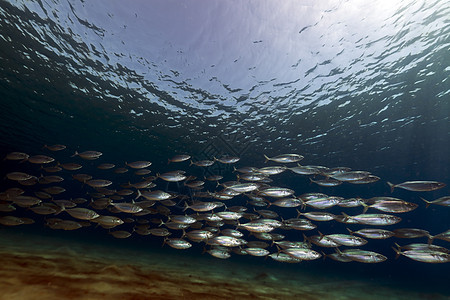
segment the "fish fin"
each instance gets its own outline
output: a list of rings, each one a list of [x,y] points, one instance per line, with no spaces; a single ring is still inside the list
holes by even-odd
[[[390,182],[387,182],[387,183],[389,186],[391,190],[391,193],[393,193],[395,186],[395,185]]]
[[[430,207],[429,206],[432,202],[425,199],[421,197],[419,198],[424,201],[425,203],[426,201],[426,208]]]
[[[263,154],[265,159],[265,163],[266,163],[271,159],[269,157],[264,154]]]

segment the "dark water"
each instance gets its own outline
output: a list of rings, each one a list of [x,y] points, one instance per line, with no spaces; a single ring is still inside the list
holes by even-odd
[[[94,167],[101,161],[118,164],[138,160],[151,160],[153,173],[171,170],[166,160],[177,153],[189,153],[197,160],[228,154],[242,158],[236,166],[264,166],[263,154],[273,156],[284,153],[304,154],[303,164],[350,167],[356,170],[367,170],[382,178],[379,182],[363,186],[346,184],[331,188],[311,185],[307,176],[284,173],[274,177],[274,185],[293,188],[298,195],[307,192],[318,192],[345,197],[391,196],[386,181],[397,183],[409,180],[435,180],[450,184],[450,28],[449,24],[450,6],[447,1],[351,1],[281,1],[251,1],[233,2],[211,1],[132,1],[0,1],[0,135],[1,157],[12,151],[44,155],[43,145],[64,144],[69,149],[53,155],[60,161],[69,162],[73,151],[96,150],[104,153],[99,161],[84,162],[83,171],[101,179],[104,173]],[[449,264],[434,265],[415,262],[404,257],[394,261],[393,243],[425,242],[421,240],[397,240],[370,241],[369,249],[388,255],[388,261],[380,265],[342,264],[327,260],[308,263],[305,267],[330,273],[363,274],[368,278],[390,278],[407,287],[412,282],[425,291],[441,290],[448,295]],[[433,200],[450,194],[448,186],[438,191],[417,193],[396,189],[392,196],[420,204],[415,211],[401,215],[404,221],[389,228],[416,227],[438,234],[450,228],[448,207],[437,206],[425,207],[419,197]],[[192,175],[223,174],[227,180],[234,180],[231,167],[217,164],[207,169],[179,165]],[[133,235],[129,242],[132,248],[142,245],[159,247],[161,241]],[[344,224],[320,224],[319,230],[329,233],[346,232]],[[234,256],[233,260],[270,266],[274,262]],[[111,236],[89,227],[88,233],[111,243]],[[16,168],[16,163],[2,162],[2,175]],[[160,188],[188,193],[187,189],[171,184]],[[139,178],[110,175],[114,182]],[[295,212],[273,208],[287,217],[295,217]],[[194,247],[187,255],[200,255],[202,247]],[[74,239],[83,239],[84,232],[70,232]],[[51,232],[38,224],[30,230]],[[448,241],[435,241],[440,245],[448,248]],[[2,190],[13,185],[3,180]],[[68,189],[67,199],[78,194]],[[332,208],[331,212],[339,214],[340,208]],[[232,203],[242,204],[241,198]]]

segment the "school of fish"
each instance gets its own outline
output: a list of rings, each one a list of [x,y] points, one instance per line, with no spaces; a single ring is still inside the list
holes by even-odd
[[[428,263],[445,263],[450,261],[450,254],[447,248],[433,244],[436,239],[450,242],[450,229],[432,236],[427,230],[416,228],[402,228],[391,230],[377,228],[399,223],[403,219],[396,214],[408,213],[420,205],[392,197],[380,196],[367,199],[332,196],[321,193],[308,193],[297,195],[293,189],[271,185],[274,177],[283,172],[290,172],[303,176],[309,176],[311,183],[326,187],[344,184],[370,184],[381,179],[367,171],[299,164],[304,157],[298,154],[284,154],[272,157],[264,156],[268,164],[263,167],[237,167],[239,157],[227,156],[195,161],[190,155],[180,154],[169,159],[169,166],[176,170],[159,174],[149,169],[153,163],[149,161],[126,162],[119,165],[97,161],[104,155],[98,151],[82,151],[69,155],[65,145],[44,146],[43,154],[31,155],[20,152],[10,152],[4,159],[7,169],[15,168],[4,177],[6,189],[0,192],[0,226],[15,226],[34,223],[38,220],[50,228],[57,230],[79,230],[91,226],[99,226],[114,237],[122,239],[137,235],[158,237],[163,244],[176,249],[189,249],[196,243],[203,243],[205,251],[214,257],[225,259],[234,254],[267,257],[280,262],[290,263],[327,258],[342,262],[379,263],[388,260],[384,254],[359,248],[369,244],[371,239],[412,238],[424,238],[424,242],[402,245],[392,241],[392,248],[397,257],[401,255],[416,261]],[[200,179],[179,168],[207,168],[215,164],[233,165],[235,181],[224,181],[222,175],[210,175]],[[434,181],[407,181],[399,184],[387,183],[393,193],[395,187],[415,192],[433,191],[445,187],[445,183]],[[319,230],[322,222],[338,222],[360,227],[344,233],[324,234]],[[450,195],[434,200],[421,198],[426,208],[430,205],[450,207]],[[339,216],[325,210],[337,206],[343,209],[361,207],[361,214],[350,215],[343,211]],[[82,172],[85,165],[98,169],[95,177]],[[297,217],[285,219],[276,210],[295,212]],[[286,240],[286,231],[297,232],[298,240]],[[168,189],[170,184],[183,188],[184,193],[174,192]],[[244,205],[226,205],[236,198]],[[70,198],[63,195],[70,194]]]

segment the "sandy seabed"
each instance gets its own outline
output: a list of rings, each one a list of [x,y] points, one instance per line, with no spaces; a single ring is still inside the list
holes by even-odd
[[[0,234],[0,299],[10,300],[45,299],[189,299],[382,299],[450,299],[445,295],[438,293],[424,293],[396,288],[388,283],[365,281],[344,278],[327,274],[311,274],[305,271],[283,270],[282,263],[280,269],[264,266],[264,259],[261,264],[245,265],[231,259],[225,261],[205,256],[181,255],[171,249],[164,251],[144,251],[140,249],[135,251],[122,247],[115,247],[92,243],[82,243],[50,236],[38,236],[30,234],[18,233],[3,229]]]

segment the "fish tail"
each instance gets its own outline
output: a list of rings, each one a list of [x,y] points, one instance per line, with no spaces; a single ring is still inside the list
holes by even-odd
[[[431,201],[429,201],[421,197],[419,198],[422,199],[425,203],[426,201],[426,208],[428,208],[431,203]]]
[[[323,260],[324,262],[327,256],[327,254],[326,254],[322,251],[320,251],[323,257]]]
[[[168,158],[168,164],[172,163],[171,162],[170,158],[169,160]]]
[[[346,222],[350,217],[350,216],[343,212],[340,213],[344,216],[343,221],[344,222]]]
[[[55,216],[59,214],[63,211],[65,211],[65,207],[63,203],[62,205],[61,203],[60,210],[54,214]]]
[[[281,248],[277,245],[276,244],[277,251],[277,255],[279,255],[281,251]]]
[[[241,228],[241,225],[239,219],[237,221],[236,229],[237,231],[240,226]]]
[[[431,245],[435,237],[436,236],[429,235],[428,238],[428,244]]]
[[[137,191],[137,195],[134,200],[136,200],[142,196],[142,194],[138,188]]]
[[[363,207],[364,207],[363,212],[364,215],[367,211],[369,207],[365,202],[361,202]]]
[[[354,231],[353,231],[348,228],[346,228],[348,232],[352,235],[353,235]]]
[[[304,242],[308,242],[309,244],[310,241],[308,237],[303,233]]]
[[[399,245],[395,244],[399,247],[397,248],[392,247],[392,248],[396,253],[395,259],[399,259],[397,258],[401,255],[401,251]]]
[[[265,159],[265,163],[266,163],[271,159],[269,157],[264,154],[263,154]]]
[[[390,182],[387,182],[387,183],[389,186],[391,190],[391,193],[393,193],[395,186],[395,185]]]
[[[319,241],[323,239],[325,235],[323,234],[319,231],[318,230],[319,237],[320,235]]]
[[[188,203],[185,201],[185,206],[184,204],[183,212],[185,212],[189,207]]]
[[[300,209],[305,210],[306,208],[306,204],[302,199],[298,199],[302,201],[301,202]]]
[[[297,213],[297,218],[298,218],[303,214],[297,209],[296,209]]]
[[[79,154],[76,150],[75,153],[70,157],[74,157],[79,155]]]

